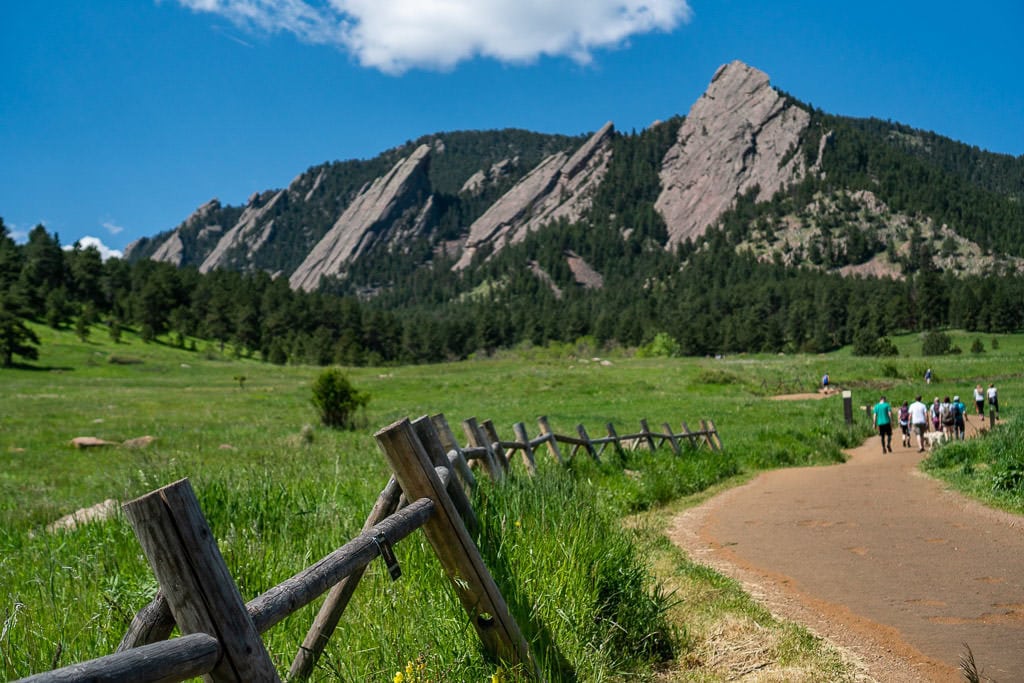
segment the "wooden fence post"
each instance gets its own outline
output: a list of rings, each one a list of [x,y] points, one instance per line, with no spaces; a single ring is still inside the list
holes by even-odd
[[[646,419],[641,419],[640,421],[642,436],[645,440],[651,452],[655,452],[656,447],[653,439]]]
[[[666,437],[670,444],[675,454],[678,455],[681,453],[680,447],[669,423],[665,422],[662,426],[665,431]]]
[[[533,450],[530,444],[530,440],[526,431],[525,424],[521,422],[518,422],[513,425],[513,432],[518,442],[522,443],[522,457],[524,465],[531,476],[536,473],[536,464]]]
[[[492,420],[489,419],[484,421],[480,425],[487,439],[487,445],[491,446],[499,463],[502,467],[506,474],[509,472],[510,466],[509,459],[504,452],[504,450],[500,444],[500,440]]]
[[[339,622],[366,570],[365,565],[332,587],[318,613],[295,657],[290,669],[290,678],[304,680],[310,676]],[[364,533],[394,512],[398,507],[401,491],[396,479],[392,476],[380,494],[362,528]]]
[[[713,420],[708,419],[708,423],[712,436],[717,445],[717,450],[719,451],[723,450],[723,443],[718,432]]]
[[[584,447],[597,463],[601,463],[600,457],[599,457],[583,424],[577,424],[577,433],[584,443]]]
[[[542,678],[526,641],[511,614],[504,599],[484,563],[479,551],[466,530],[409,421],[405,418],[377,432],[375,436],[405,494],[412,498],[428,497],[436,503],[435,513],[423,527],[424,533],[445,569],[460,600],[484,645],[494,656],[513,665],[522,665],[527,675]]]
[[[546,416],[540,416],[537,420],[540,431],[547,439],[547,447],[550,453],[560,465],[564,463],[562,456],[555,440],[554,435],[551,429]]]
[[[475,417],[471,417],[462,422],[464,432],[468,441],[469,446],[481,447],[485,449],[483,460],[486,469],[493,481],[502,481],[504,478],[504,470],[498,462],[493,450],[489,445]]]
[[[184,479],[126,503],[123,508],[166,597],[176,622],[183,634],[205,633],[214,637],[220,644],[223,656],[210,674],[210,680],[246,682],[279,681],[279,677],[227,567],[188,480]]]
[[[612,443],[618,455],[623,455],[624,451],[622,447],[621,442],[613,424],[609,421],[606,425],[607,436],[611,439],[610,443]],[[603,444],[599,454],[603,454],[604,450],[608,443]]]
[[[429,417],[423,416],[412,422],[413,429],[434,465],[451,469],[441,441],[432,421]],[[480,525],[467,495],[459,483],[458,479],[454,474],[449,477],[447,489],[448,494],[471,536],[476,537],[480,530]]]
[[[707,423],[707,421],[702,419],[700,422],[704,440],[705,440],[709,447],[713,451],[717,451],[718,449],[716,444],[714,440],[711,436],[711,431]]]
[[[696,438],[688,427],[686,422],[682,420],[681,427],[682,435],[688,439],[689,443],[692,448],[696,448],[700,445],[696,442]]]
[[[465,485],[472,490],[477,485],[475,476],[470,468],[454,435],[444,415],[440,413],[430,417],[446,453],[455,453],[454,464]]]

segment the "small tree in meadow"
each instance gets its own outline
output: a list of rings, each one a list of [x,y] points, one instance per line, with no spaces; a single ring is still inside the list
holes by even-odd
[[[951,351],[952,340],[946,333],[939,331],[927,331],[922,336],[922,355],[927,356],[934,356],[943,355]]]
[[[312,401],[319,413],[321,421],[325,426],[343,429],[353,429],[356,410],[368,404],[369,395],[354,388],[340,369],[332,368],[321,373],[314,382],[312,389],[313,394]]]

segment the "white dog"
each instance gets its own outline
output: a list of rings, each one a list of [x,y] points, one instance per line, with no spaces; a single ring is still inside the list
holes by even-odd
[[[938,445],[942,442],[947,440],[948,438],[947,434],[942,431],[930,431],[924,433],[923,438],[926,448],[931,448]]]

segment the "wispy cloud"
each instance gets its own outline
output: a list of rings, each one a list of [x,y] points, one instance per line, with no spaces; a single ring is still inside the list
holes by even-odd
[[[76,242],[83,250],[90,247],[95,247],[99,252],[102,260],[105,261],[111,258],[121,258],[124,254],[119,250],[112,249],[108,247],[98,238],[91,236],[84,236]],[[69,251],[74,248],[74,244],[63,246],[64,251]]]
[[[396,75],[413,68],[449,70],[460,62],[482,56],[510,63],[528,63],[542,56],[566,56],[583,65],[592,61],[595,50],[622,46],[632,36],[657,31],[670,31],[690,19],[691,9],[685,0],[451,0],[177,0],[194,11],[217,14],[248,30],[291,33],[307,43],[335,45],[353,54],[362,65]]]
[[[110,221],[106,221],[101,224],[111,235],[116,235],[120,233],[124,230],[123,226],[118,225]]]

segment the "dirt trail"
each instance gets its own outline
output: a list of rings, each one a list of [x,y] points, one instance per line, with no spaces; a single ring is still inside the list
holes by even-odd
[[[898,432],[894,439],[894,453],[883,455],[877,436],[851,452],[847,463],[828,467],[796,468],[764,473],[746,485],[727,491],[676,518],[670,531],[673,540],[695,559],[739,580],[749,592],[779,615],[806,625],[813,632],[843,647],[879,681],[959,681],[958,664],[966,642],[983,674],[1002,683],[1024,679],[1024,518],[991,510],[952,492],[916,469],[923,455],[901,446]],[[978,417],[969,418],[968,433],[981,424]]]

